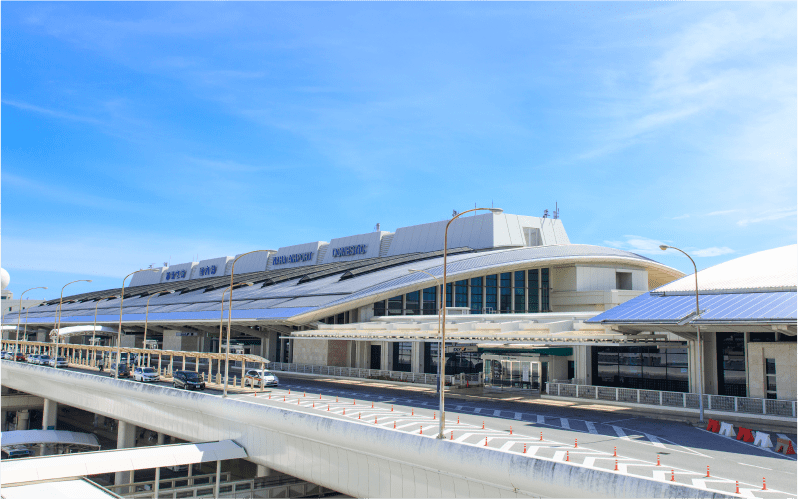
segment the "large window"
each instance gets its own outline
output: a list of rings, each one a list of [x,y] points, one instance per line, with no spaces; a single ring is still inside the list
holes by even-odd
[[[388,315],[403,315],[403,295],[399,295],[388,299]]]
[[[511,297],[512,295],[511,278],[512,273],[508,272],[500,274],[500,284],[501,288],[500,295],[500,313],[511,313]]]
[[[718,388],[719,395],[746,397],[745,355],[744,344],[744,333],[720,333],[716,333],[717,346]]]
[[[438,288],[436,287],[431,287],[423,290],[423,315],[434,315],[438,313],[437,311],[436,300]]]
[[[440,346],[439,342],[424,342],[424,372],[430,374],[437,374],[438,370]]]
[[[541,271],[541,312],[550,312],[549,293],[549,269],[544,267]]]
[[[485,301],[486,313],[496,313],[498,309],[497,304],[497,274],[485,276],[485,290],[486,296]]]
[[[676,348],[660,349],[647,347],[593,347],[593,362],[594,384],[601,386],[607,386],[649,389],[653,390],[686,392],[688,388],[687,367],[687,353],[686,348]]]
[[[470,279],[471,291],[471,314],[479,314],[483,313],[482,304],[483,291],[482,282],[484,278],[480,277]]]
[[[421,311],[420,296],[420,291],[416,291],[406,294],[405,303],[406,315],[420,315]]]
[[[413,369],[411,365],[412,359],[412,342],[397,342],[392,345],[394,346],[393,353],[393,371],[400,371],[409,372]]]
[[[455,307],[468,307],[468,280],[463,280],[455,282]]]
[[[374,303],[374,316],[377,317],[386,315],[386,308],[385,301],[383,300]]]
[[[446,284],[446,307],[452,307],[453,300],[452,297],[452,290],[453,286],[451,282],[450,282]]]
[[[532,269],[528,271],[529,282],[528,280],[529,302],[528,311],[531,313],[537,313],[540,311],[539,306],[539,269]]]
[[[517,313],[526,313],[526,271],[516,271],[514,274],[514,311]]]
[[[769,399],[777,399],[777,392],[776,369],[776,362],[775,358],[765,358],[766,398]]]

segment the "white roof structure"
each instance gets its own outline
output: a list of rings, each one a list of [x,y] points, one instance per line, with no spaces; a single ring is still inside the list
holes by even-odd
[[[88,433],[54,430],[19,430],[2,432],[0,442],[3,447],[14,445],[49,444],[59,444],[89,446],[99,449],[100,445],[96,435]]]
[[[720,293],[795,291],[798,284],[798,244],[762,251],[725,262],[698,272],[698,286],[701,294]],[[695,292],[695,276],[691,274],[658,288],[654,292],[667,294],[691,294]]]
[[[3,494],[5,498],[5,487],[12,484],[45,480],[56,480],[65,478],[86,476],[125,471],[192,464],[197,463],[243,458],[248,457],[245,449],[231,439],[213,442],[167,445],[37,457],[0,461],[0,484],[4,489]]]
[[[4,485],[2,492],[2,499],[22,499],[56,497],[60,499],[99,499],[120,498],[122,497],[102,487],[87,479],[71,478],[64,480],[8,485]]]
[[[60,338],[74,336],[92,334],[118,334],[118,329],[105,326],[83,325],[71,326],[59,329],[55,329],[51,330],[50,335],[51,337],[57,334]]]

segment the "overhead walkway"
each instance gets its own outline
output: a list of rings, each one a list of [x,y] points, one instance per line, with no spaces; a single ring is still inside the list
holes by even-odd
[[[53,446],[59,449],[59,454],[71,452],[80,452],[90,450],[100,450],[100,445],[96,435],[88,433],[54,430],[20,430],[16,431],[2,432],[2,448],[18,445],[42,445]],[[4,483],[5,473],[0,478],[0,484]]]
[[[717,492],[681,484],[610,471],[499,449],[439,440],[429,431],[421,435],[399,431],[357,420],[347,420],[283,407],[118,380],[70,371],[63,371],[3,361],[3,385],[188,441],[203,441],[232,439],[245,448],[250,461],[348,495],[359,497],[421,497],[425,496],[516,497],[538,496],[567,497],[724,497]]]

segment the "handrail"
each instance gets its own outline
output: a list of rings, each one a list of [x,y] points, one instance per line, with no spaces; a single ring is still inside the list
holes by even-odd
[[[661,391],[655,390],[562,383],[546,382],[546,388],[549,395],[579,399],[587,399],[634,404],[638,404],[642,406],[656,406],[699,410],[699,395],[694,393]],[[704,404],[708,411],[726,412],[738,414],[789,417],[796,418],[797,406],[798,402],[791,400],[785,400],[703,394]]]

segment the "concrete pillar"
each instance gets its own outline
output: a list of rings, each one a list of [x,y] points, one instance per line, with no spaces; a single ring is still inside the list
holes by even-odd
[[[424,346],[424,342],[411,342],[411,372],[416,373],[423,373],[424,369],[423,362],[424,358],[423,354]]]
[[[16,430],[29,430],[29,416],[30,418],[29,410],[25,409],[17,411],[17,419]]]
[[[42,430],[56,430],[57,419],[58,403],[54,401],[48,399],[44,399],[44,403],[42,423]]]
[[[117,449],[135,447],[136,425],[120,420],[119,419],[118,424]],[[116,472],[114,482],[115,485],[121,485],[133,482],[131,479],[132,472],[125,471],[123,472]],[[117,491],[121,496],[128,492],[124,488]]]
[[[154,490],[154,499],[158,499],[159,494],[160,482],[160,467],[155,469]],[[157,445],[163,445],[165,441],[165,435],[162,433],[158,433],[157,438]],[[218,497],[218,490],[217,488],[215,496]]]
[[[265,466],[261,465],[257,465],[256,470],[256,477],[264,477],[271,476],[274,474],[274,470]]]

